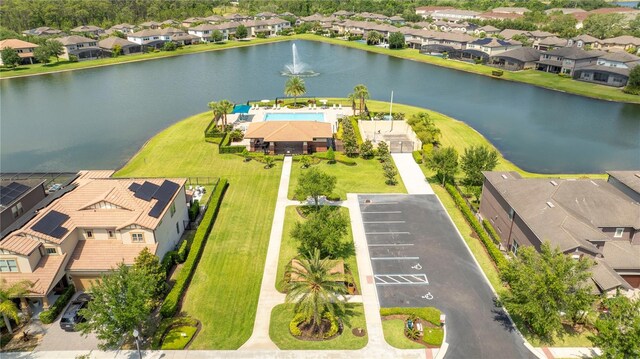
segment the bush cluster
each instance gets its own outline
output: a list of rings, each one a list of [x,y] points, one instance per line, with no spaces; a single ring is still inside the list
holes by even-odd
[[[493,227],[490,222],[488,222],[485,218],[482,223],[484,228],[496,244],[499,243],[500,243],[500,238],[499,236]]]
[[[303,322],[305,321],[305,316],[301,313],[299,313],[294,316],[289,325],[289,329],[291,334],[294,336],[300,336],[303,334],[302,333],[298,326]]]
[[[186,260],[188,255],[189,249],[189,241],[185,239],[181,243],[177,252],[177,259],[178,263],[184,263]]]
[[[354,157],[358,155],[358,142],[357,137],[352,120],[348,117],[344,117],[340,119],[340,123],[342,127],[342,138],[344,149],[345,154],[349,157]]]
[[[245,146],[238,145],[230,146],[231,136],[229,133],[225,133],[225,134],[219,145],[219,153],[222,154],[238,153],[242,153],[246,148]]]
[[[325,319],[329,320],[330,324],[330,328],[327,332],[322,335],[326,339],[331,337],[338,333],[339,329],[339,323],[336,317],[330,312],[325,312],[323,316]]]
[[[41,312],[39,316],[40,319],[43,324],[49,324],[53,322],[58,316],[66,306],[72,297],[75,293],[75,287],[71,284],[63,293],[48,310]]]
[[[423,163],[423,159],[422,152],[418,150],[414,151],[413,150],[412,155],[414,160],[417,164],[421,164]]]
[[[171,268],[172,268],[174,264],[178,263],[178,251],[172,250],[166,253],[161,262],[162,267],[164,268],[167,273],[168,273]]]
[[[190,250],[184,265],[177,277],[175,284],[163,302],[160,311],[161,315],[166,318],[172,317],[177,312],[180,299],[187,287],[199,260],[214,223],[217,216],[222,199],[228,184],[226,179],[221,179],[218,183],[211,195],[210,204],[205,213],[193,239]]]
[[[190,206],[188,212],[190,221],[195,221],[196,218],[199,212],[200,206],[199,202],[198,200],[194,200]]]
[[[396,307],[392,308],[380,308],[380,316],[401,315],[405,315],[416,316],[435,325],[439,326],[441,325],[440,320],[441,311],[439,309],[432,307]]]
[[[504,256],[491,240],[469,208],[457,189],[452,184],[446,184],[445,187],[453,199],[457,207],[461,210],[462,214],[481,240],[488,252],[490,256],[499,269],[506,265],[506,260]]]
[[[151,349],[157,350],[161,349],[163,337],[167,331],[177,326],[189,326],[198,327],[198,321],[190,317],[178,317],[176,318],[171,318],[163,319],[158,326],[155,333],[151,339]]]

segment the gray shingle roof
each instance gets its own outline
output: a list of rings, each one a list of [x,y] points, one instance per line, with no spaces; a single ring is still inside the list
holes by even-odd
[[[492,57],[499,58],[509,58],[517,60],[523,62],[530,62],[539,60],[540,56],[540,51],[536,49],[528,47],[522,47],[520,48],[512,49],[499,54]]]
[[[634,171],[608,171],[607,174],[621,182],[636,192],[640,194],[640,170],[636,170]]]

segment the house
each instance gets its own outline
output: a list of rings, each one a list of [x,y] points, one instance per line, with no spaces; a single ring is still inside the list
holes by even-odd
[[[429,16],[435,20],[457,21],[462,20],[475,19],[479,18],[480,13],[476,11],[469,10],[451,9],[445,9],[441,10],[434,10]]]
[[[534,42],[533,47],[541,51],[546,51],[561,47],[564,47],[568,45],[568,40],[554,36],[551,36],[538,41]]]
[[[597,63],[590,65],[576,68],[574,72],[574,78],[578,80],[590,82],[617,87],[622,87],[626,85],[628,81],[630,72],[635,66],[640,66],[640,57],[624,52],[613,52],[611,53],[606,53],[597,58]]]
[[[259,12],[261,13],[257,13],[254,18],[256,20],[265,20],[273,18],[278,16],[277,14],[270,12]]]
[[[236,22],[240,22],[250,20],[253,18],[247,15],[244,15],[236,13],[232,13],[234,14],[228,14],[223,16],[225,20],[230,21]]]
[[[196,36],[200,39],[201,42],[207,42],[211,41],[211,38],[214,31],[218,30],[218,26],[210,24],[201,24],[196,26],[188,28],[187,32],[191,35]]]
[[[348,18],[353,16],[354,14],[355,13],[343,10],[339,10],[339,11],[333,13],[332,15],[335,17],[341,17]],[[281,14],[281,15],[285,16],[282,14]]]
[[[435,11],[452,10],[456,8],[449,6],[423,6],[421,7],[417,7],[415,10],[415,14],[421,16],[424,18],[432,17],[431,16]]]
[[[18,229],[0,239],[0,269],[3,279],[10,283],[27,280],[35,284],[27,295],[28,301],[46,309],[52,302],[52,294],[58,293],[73,282],[76,290],[88,290],[99,277],[122,262],[131,265],[140,251],[146,248],[161,258],[178,244],[188,222],[188,214],[184,184],[187,179],[121,179],[109,178],[114,171],[82,171],[68,187],[66,192],[38,211],[36,215]]]
[[[528,31],[511,29],[503,29],[499,34],[499,36],[507,40],[509,40],[516,36],[520,35],[525,36],[528,38],[530,35]]]
[[[45,198],[46,194],[44,186],[45,180],[11,180],[2,182],[0,189],[0,230],[2,233],[15,223]]]
[[[123,24],[118,24],[111,27],[107,30],[104,32],[109,35],[110,35],[114,33],[115,32],[119,32],[123,34],[131,33],[135,31],[136,26],[126,23],[121,23]]]
[[[462,50],[461,54],[463,59],[481,59],[486,62],[489,58],[491,56],[497,55],[506,51],[522,47],[520,42],[513,40],[504,40],[496,38],[489,37],[485,38],[481,38],[467,43],[466,48]]]
[[[554,73],[560,73],[566,75],[573,76],[573,72],[575,68],[591,65],[596,63],[596,59],[604,53],[596,50],[587,51],[576,47],[562,47],[541,53],[540,59],[537,63],[536,69],[542,71]]]
[[[72,29],[69,31],[72,33],[92,36],[97,38],[98,37],[105,32],[102,28],[96,26],[90,25],[82,25],[84,26],[79,26]]]
[[[199,17],[191,17],[182,21],[181,25],[184,27],[190,27],[203,22],[205,21],[203,18]]]
[[[139,27],[141,27],[145,29],[157,29],[161,27],[162,23],[161,23],[154,21],[149,21],[139,24]]]
[[[362,13],[356,14],[355,16],[363,19],[366,21],[376,21],[385,22],[389,20],[389,17],[386,16],[382,14],[364,12]]]
[[[527,47],[520,47],[491,56],[489,61],[489,65],[511,71],[516,71],[535,68],[536,67],[536,63],[540,58],[541,52],[535,48]]]
[[[516,254],[521,246],[533,246],[538,250],[544,241],[550,242],[551,246],[575,258],[587,257],[595,259],[596,267],[593,272],[593,282],[601,292],[608,293],[617,289],[640,288],[640,211],[638,200],[640,183],[640,171],[620,171],[609,173],[610,177],[615,177],[615,181],[622,182],[627,191],[621,189],[611,180],[522,178],[517,172],[483,172],[485,178],[480,206],[480,217],[490,222],[498,234],[501,247]],[[627,192],[635,192],[630,197]]]
[[[535,42],[543,40],[550,37],[557,36],[552,33],[544,31],[536,30],[533,31],[529,31],[526,36],[535,43]]]
[[[165,28],[147,29],[130,34],[127,35],[127,40],[135,43],[139,45],[152,46],[150,47],[160,48],[166,42],[172,41],[180,45],[188,45],[200,42],[200,37],[187,33],[180,29],[169,27]]]
[[[430,34],[426,44],[423,45],[420,51],[421,53],[430,54],[447,54],[448,57],[453,58],[457,58],[461,56],[461,51],[465,49],[468,43],[477,39],[467,34],[459,33],[449,33],[437,32],[439,33]]]
[[[471,33],[476,27],[476,25],[465,22],[456,22],[440,21],[436,21],[428,28],[445,32],[450,32]]]
[[[568,40],[567,46],[574,46],[580,48],[587,48],[596,49],[601,48],[601,40],[587,34],[583,34],[572,38]]]
[[[21,64],[34,64],[34,54],[35,48],[40,47],[36,44],[17,39],[6,39],[4,40],[0,40],[0,50],[7,48],[13,48],[18,54],[21,60]],[[4,65],[2,59],[0,56],[0,65]]]
[[[113,54],[115,47],[118,46],[120,47],[121,55],[128,55],[143,52],[143,46],[139,44],[114,36],[99,41],[98,44],[99,47],[104,50],[104,52],[109,54]]]
[[[609,51],[626,51],[633,48],[637,49],[640,55],[640,38],[626,35],[616,37],[602,40],[601,41],[601,49]]]
[[[289,21],[277,18],[271,18],[266,20],[250,20],[243,23],[247,28],[249,36],[255,37],[259,34],[263,34],[266,36],[272,36],[285,29],[290,28],[290,24]]]
[[[514,13],[502,12],[502,13],[490,11],[488,11],[478,15],[478,18],[484,20],[513,20],[522,18],[525,15]]]
[[[22,32],[23,35],[44,36],[54,36],[62,34],[62,31],[48,27],[39,27],[32,29],[26,30]]]
[[[553,8],[551,9],[545,10],[545,14],[550,15],[557,13],[566,14],[583,13],[587,11],[580,8]]]
[[[270,154],[307,154],[317,152],[323,152],[333,146],[333,132],[330,123],[309,121],[264,121],[265,122],[251,122],[244,136],[245,139],[250,139],[250,151],[263,151]]]
[[[204,21],[210,24],[216,24],[225,21],[224,17],[216,15],[213,15],[203,18],[203,22]]]
[[[500,29],[497,28],[490,25],[486,25],[475,29],[474,32],[475,35],[479,36],[483,33],[487,36],[492,36],[497,34],[500,33]]]
[[[172,19],[168,19],[168,20],[163,21],[160,23],[160,27],[176,27],[181,25],[182,24],[178,21]]]
[[[396,16],[389,17],[388,20],[391,24],[398,25],[404,25],[405,23],[405,19],[398,15],[394,15]]]
[[[61,57],[70,61],[70,56],[72,55],[76,57],[78,61],[81,61],[95,59],[102,57],[103,51],[98,45],[96,40],[81,36],[74,35],[59,38],[55,38],[64,46],[64,51]]]
[[[526,8],[522,7],[498,7],[493,9],[492,8],[491,12],[501,14],[514,14],[523,15],[529,12],[530,12],[530,10]]]

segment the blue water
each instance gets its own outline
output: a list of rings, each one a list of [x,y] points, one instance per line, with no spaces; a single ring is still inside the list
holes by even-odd
[[[264,121],[307,121],[324,122],[324,113],[267,113],[264,117]]]
[[[615,4],[621,6],[629,7],[633,8],[638,7],[638,5],[640,2],[640,1],[620,1],[615,3]]]
[[[238,104],[240,105],[235,105],[233,110],[232,113],[232,114],[241,113],[248,113],[251,108],[251,106],[247,105],[242,105]]]

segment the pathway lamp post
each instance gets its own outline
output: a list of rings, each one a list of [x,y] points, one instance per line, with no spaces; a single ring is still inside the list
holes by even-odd
[[[140,334],[139,331],[136,329],[133,330],[133,335],[135,339],[136,343],[137,350],[139,359],[142,359],[141,350],[140,352],[139,337]]]

